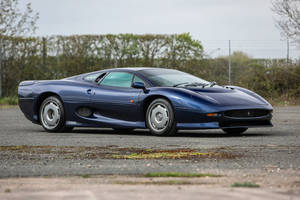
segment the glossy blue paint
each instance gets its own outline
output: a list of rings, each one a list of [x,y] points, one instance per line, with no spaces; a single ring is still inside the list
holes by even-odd
[[[272,110],[272,106],[260,96],[249,90],[235,86],[194,87],[158,87],[139,72],[152,68],[119,68],[99,71],[75,76],[60,80],[30,81],[25,81],[21,82],[18,89],[19,105],[26,118],[39,125],[39,107],[43,99],[48,96],[57,95],[63,103],[66,117],[66,126],[75,127],[91,127],[134,128],[146,128],[145,117],[146,108],[150,99],[161,97],[170,101],[175,113],[175,117],[178,129],[194,129],[217,128],[223,128],[229,125],[232,127],[255,127],[272,126],[271,120],[272,116],[271,113],[262,117],[242,118],[232,118],[224,116],[224,112],[230,110],[257,109]],[[127,88],[104,86],[84,80],[85,77],[94,73],[108,73],[114,71],[121,71],[131,73],[141,78],[147,86],[145,90],[133,87]],[[79,116],[77,110],[82,107],[89,108],[93,114],[88,117]],[[217,117],[208,117],[206,113],[218,113]],[[137,84],[139,88],[141,84]]]

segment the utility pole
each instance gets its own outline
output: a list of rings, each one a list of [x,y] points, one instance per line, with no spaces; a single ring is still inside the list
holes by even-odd
[[[0,38],[0,99],[2,96],[2,58],[3,56],[2,51],[3,50],[2,46],[3,48],[2,43],[2,38]]]
[[[42,40],[42,64],[45,71],[46,69],[46,65],[47,51],[47,41],[45,37],[43,37]]]
[[[289,65],[289,39],[287,39],[287,58],[286,63],[288,67]]]
[[[57,66],[60,67],[60,43],[58,38],[57,43],[57,50],[56,54],[57,60]]]
[[[287,66],[286,65],[287,69],[286,71],[288,72],[289,62],[289,40],[287,37],[287,62],[286,60],[287,64],[286,62]],[[288,93],[289,89],[289,75],[288,77],[289,73],[287,73],[286,76],[286,87],[287,85],[286,91],[286,95],[288,99],[289,91]]]
[[[229,86],[231,83],[231,42],[229,39],[229,50],[228,65],[228,74]]]

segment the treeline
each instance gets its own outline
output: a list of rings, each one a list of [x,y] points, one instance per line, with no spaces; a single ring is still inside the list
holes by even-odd
[[[300,96],[300,62],[296,60],[276,59],[254,59],[242,52],[234,52],[231,58],[231,72],[232,84],[247,88],[270,100],[279,100],[287,101],[299,98]],[[221,84],[228,84],[228,57],[222,57],[209,60],[207,65],[208,71],[207,76]]]
[[[26,38],[6,37],[0,35],[0,58],[2,69],[2,87],[4,96],[16,96],[18,83],[23,80],[58,79],[86,72],[115,67],[139,67],[143,66],[152,67],[160,67],[173,68],[188,72],[210,81],[215,81],[220,84],[228,84],[228,57],[222,57],[214,59],[205,58],[203,48],[200,41],[194,39],[187,33],[182,34],[166,35],[143,35],[123,34],[60,36]],[[285,60],[269,59],[253,59],[241,52],[235,52],[232,56],[232,84],[248,88],[255,91],[265,97],[271,99],[280,97],[291,98],[296,98],[300,96],[300,64],[296,62],[292,63]]]
[[[91,71],[114,67],[141,66],[161,66],[170,68],[184,66],[193,59],[201,60],[203,56],[203,48],[200,42],[191,38],[191,36],[187,33],[175,35],[141,35],[125,34],[113,35],[109,34],[105,35],[85,35],[61,36],[26,38],[20,38],[0,37],[0,47],[2,51],[2,55],[0,59],[2,64],[2,70],[3,92],[4,96],[15,95],[18,83],[23,80],[34,79],[57,79]]]

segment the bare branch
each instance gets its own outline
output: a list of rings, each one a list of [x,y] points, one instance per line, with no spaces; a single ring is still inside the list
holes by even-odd
[[[273,0],[272,3],[272,8],[273,12],[277,15],[276,22],[277,27],[278,27],[281,32],[285,37],[290,38],[297,42],[300,38],[300,0]]]
[[[13,36],[24,36],[29,35],[35,33],[36,29],[37,29],[36,22],[39,18],[39,14],[38,13],[34,13],[31,7],[30,3],[27,4],[25,10],[23,11],[22,12],[19,8],[19,4],[18,0],[0,0],[0,35]]]

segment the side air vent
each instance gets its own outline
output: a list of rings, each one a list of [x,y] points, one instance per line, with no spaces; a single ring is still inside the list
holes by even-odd
[[[92,110],[90,108],[86,107],[82,107],[78,109],[77,112],[80,116],[86,117],[90,117],[92,114]]]

